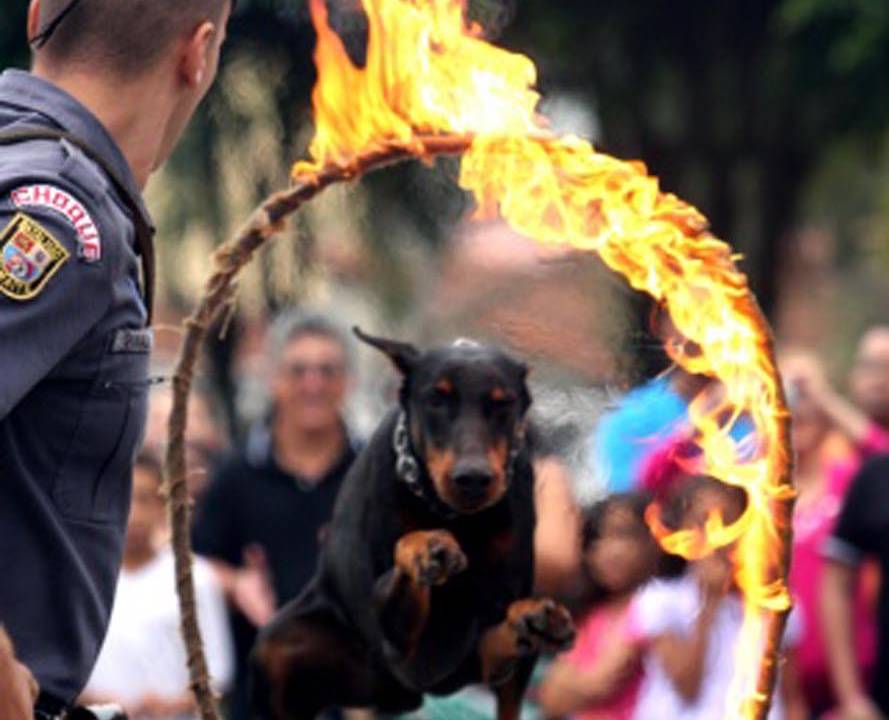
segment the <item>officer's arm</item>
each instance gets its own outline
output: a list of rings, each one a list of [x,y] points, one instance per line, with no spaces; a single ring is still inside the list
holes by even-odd
[[[60,213],[45,207],[17,208],[7,192],[0,193],[0,419],[6,417],[42,379],[56,371],[58,379],[65,380],[59,364],[88,333],[111,305],[111,265],[113,259],[108,252],[98,261],[89,262],[78,256],[78,235],[74,225]]]

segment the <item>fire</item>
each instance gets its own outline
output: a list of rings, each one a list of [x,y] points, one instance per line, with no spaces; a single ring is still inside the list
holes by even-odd
[[[728,245],[707,232],[707,220],[697,209],[661,188],[642,163],[622,161],[595,151],[589,142],[573,136],[556,136],[537,112],[536,68],[529,59],[484,42],[479,28],[467,22],[462,0],[361,0],[369,22],[367,61],[360,69],[351,62],[338,36],[330,29],[324,0],[311,0],[310,8],[319,39],[315,56],[320,75],[313,96],[317,132],[310,147],[311,160],[294,166],[294,178],[307,183],[329,166],[358,169],[358,157],[397,146],[418,157],[429,157],[429,138],[465,135],[468,148],[462,160],[460,184],[475,195],[481,213],[499,213],[514,229],[541,243],[595,252],[635,288],[648,293],[667,307],[678,330],[696,346],[692,355],[681,346],[668,348],[675,361],[690,371],[720,379],[726,392],[718,401],[700,399],[692,404],[691,415],[708,474],[747,490],[748,508],[737,522],[727,527],[718,516],[711,517],[702,533],[670,533],[652,518],[653,527],[666,548],[693,558],[735,542],[736,578],[745,598],[745,623],[737,653],[736,683],[727,716],[761,717],[771,689],[759,672],[773,663],[783,615],[791,603],[785,580],[790,502],[787,415],[772,356],[770,335]],[[730,432],[742,416],[755,427],[754,447],[740,448]]]

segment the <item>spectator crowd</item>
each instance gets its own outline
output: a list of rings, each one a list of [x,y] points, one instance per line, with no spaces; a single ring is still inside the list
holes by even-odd
[[[741,516],[748,501],[743,490],[708,477],[701,469],[688,416],[689,403],[703,393],[719,393],[717,383],[674,367],[634,389],[604,415],[589,443],[597,475],[606,479],[603,495],[593,506],[579,506],[571,490],[586,479],[573,477],[557,447],[540,447],[537,459],[536,579],[540,592],[557,595],[574,610],[579,635],[572,651],[541,661],[523,718],[586,720],[709,720],[724,717],[744,610],[729,546],[689,563],[664,552],[648,528],[653,501],[664,526],[672,530],[700,530],[716,510],[729,522]],[[211,674],[230,720],[249,719],[246,661],[257,631],[281,605],[299,594],[311,578],[339,487],[361,446],[344,413],[354,365],[348,339],[335,324],[319,315],[284,315],[272,328],[266,353],[269,411],[249,429],[242,447],[227,450],[206,397],[193,397],[188,435],[190,487],[195,503],[193,536],[198,603]],[[889,326],[870,328],[860,340],[844,394],[832,386],[816,354],[796,347],[783,349],[778,359],[791,412],[797,495],[789,586],[795,603],[786,630],[772,720],[876,720],[889,718],[889,597],[881,581],[889,572]],[[195,717],[179,635],[169,534],[159,492],[162,480],[159,458],[169,407],[169,391],[155,391],[145,447],[137,462],[124,563],[109,632],[83,699],[121,703],[133,719],[182,720]],[[493,718],[492,702],[483,689],[474,688],[449,699],[430,699],[413,718]],[[731,432],[742,454],[751,444],[752,424],[741,418]],[[656,333],[667,343],[676,332],[667,317],[657,317]],[[351,716],[351,711],[332,711],[326,720]]]

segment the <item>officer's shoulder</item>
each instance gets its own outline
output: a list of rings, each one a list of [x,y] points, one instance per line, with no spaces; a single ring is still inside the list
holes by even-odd
[[[0,146],[0,178],[13,178],[35,176],[55,178],[80,192],[87,201],[100,202],[110,198],[113,186],[110,180],[94,161],[87,157],[83,150],[65,138],[48,137],[23,140],[13,144]],[[28,161],[24,164],[20,161],[24,158]]]
[[[111,182],[82,151],[64,139],[39,139],[25,141],[0,149],[0,230],[18,215],[25,215],[43,226],[81,260],[88,264],[109,265],[109,254],[114,253],[114,243],[103,243],[103,238],[111,235],[123,219],[113,197]]]

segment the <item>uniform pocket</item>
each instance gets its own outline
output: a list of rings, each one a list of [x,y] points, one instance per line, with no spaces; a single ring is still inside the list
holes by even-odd
[[[125,523],[129,510],[132,463],[141,442],[145,422],[149,381],[147,377],[149,355],[147,351],[122,351],[115,349],[113,336],[104,355],[98,377],[83,400],[71,441],[53,486],[53,497],[60,514],[72,520],[100,523]]]

